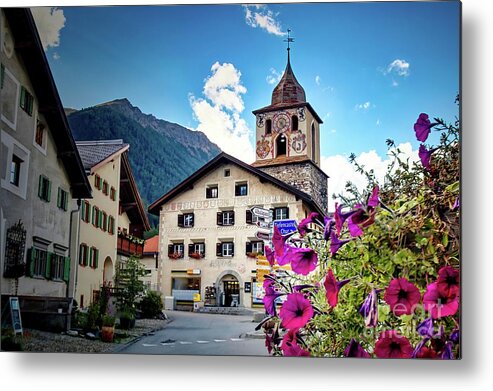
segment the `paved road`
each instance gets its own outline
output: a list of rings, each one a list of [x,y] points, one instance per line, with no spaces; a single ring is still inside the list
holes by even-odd
[[[167,311],[170,320],[165,329],[158,331],[154,335],[146,336],[119,352],[126,354],[155,354],[178,355],[226,355],[249,356],[268,356],[263,339],[245,338],[245,333],[252,333],[257,323],[252,321],[252,316],[207,314],[175,311]]]

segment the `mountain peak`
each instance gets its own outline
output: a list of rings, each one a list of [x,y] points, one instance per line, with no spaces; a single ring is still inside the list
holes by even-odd
[[[119,99],[115,99],[107,102],[101,103],[96,105],[96,107],[102,106],[117,105],[123,105],[133,107],[129,100],[126,98],[123,98]]]

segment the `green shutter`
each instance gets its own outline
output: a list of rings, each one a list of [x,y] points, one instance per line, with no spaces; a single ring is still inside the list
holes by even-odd
[[[50,202],[51,196],[51,181],[47,180],[48,184],[47,196],[46,201],[49,202]]]
[[[58,187],[57,202],[57,207],[61,208],[62,207],[61,200],[62,196],[61,198],[61,191],[62,191],[60,187]]]
[[[102,211],[99,211],[98,216],[98,227],[101,228],[102,228],[103,219],[103,215]]]
[[[63,279],[68,285],[70,278],[70,257],[65,257],[64,260],[64,272]]]
[[[34,275],[34,270],[36,254],[37,250],[35,248],[31,248],[30,251],[29,260],[29,264],[26,270],[28,276],[31,277]]]
[[[63,204],[63,208],[66,212],[67,211],[68,201],[69,196],[68,192],[65,192],[64,190],[65,196],[63,200],[64,201]]]
[[[83,201],[81,207],[81,219],[84,220],[85,216],[85,201]]]
[[[95,254],[94,261],[94,268],[97,268],[98,266],[99,251],[98,249],[94,249]]]
[[[41,199],[42,198],[43,184],[43,176],[41,175],[39,176],[38,191],[38,195]]]
[[[46,265],[45,274],[45,278],[50,279],[52,278],[51,273],[52,267],[53,253],[49,252],[48,251],[46,258]]]
[[[20,101],[19,103],[21,108],[25,108],[24,107],[25,91],[26,92],[24,87],[22,86],[21,85],[20,97]]]
[[[0,88],[3,89],[5,76],[5,67],[2,63],[0,66]]]

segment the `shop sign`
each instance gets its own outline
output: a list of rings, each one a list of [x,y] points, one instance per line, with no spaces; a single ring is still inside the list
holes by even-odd
[[[190,275],[199,275],[201,274],[201,270],[199,269],[187,269],[187,274]]]

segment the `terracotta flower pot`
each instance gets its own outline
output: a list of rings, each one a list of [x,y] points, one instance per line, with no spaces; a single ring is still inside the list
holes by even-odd
[[[103,326],[102,329],[101,336],[101,340],[105,342],[113,342],[114,332],[114,327],[112,326]]]

